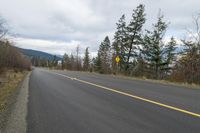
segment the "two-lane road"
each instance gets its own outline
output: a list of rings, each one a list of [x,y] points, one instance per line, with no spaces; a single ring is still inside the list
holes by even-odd
[[[200,89],[191,89],[169,85],[158,84],[142,81],[130,80],[103,75],[75,72],[49,71],[35,68],[32,73],[30,78],[29,91],[28,113],[27,118],[28,126],[27,133],[34,133],[97,133],[95,132],[104,133],[200,133]]]

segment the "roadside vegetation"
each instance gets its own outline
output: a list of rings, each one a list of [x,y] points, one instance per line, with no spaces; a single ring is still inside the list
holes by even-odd
[[[8,104],[10,96],[12,96],[13,92],[17,92],[16,91],[18,88],[19,83],[22,81],[27,73],[27,71],[20,72],[16,72],[13,70],[9,70],[0,75],[0,112],[4,111],[6,109],[6,105]]]
[[[8,30],[9,31],[6,25],[6,23],[4,19],[0,17],[0,74],[7,71],[7,70],[12,69],[10,70],[15,70],[16,72],[26,70],[30,70],[31,68],[31,64],[28,58],[23,55],[23,54],[18,51],[18,49],[13,46],[12,47],[12,43],[9,39],[5,38],[9,35],[8,32],[9,34]]]
[[[101,43],[100,43],[97,55],[95,58],[91,58],[89,51],[89,47],[86,48],[84,57],[80,57],[80,48],[78,45],[74,53],[69,54],[69,53],[64,54],[62,62],[59,63],[56,59],[49,62],[48,60],[37,58],[33,58],[31,61],[33,65],[41,67],[46,67],[70,70],[77,71],[85,71],[96,72],[104,74],[113,74],[129,76],[144,79],[162,80],[166,80],[172,82],[177,82],[189,84],[200,84],[200,31],[199,27],[200,21],[200,15],[195,16],[193,19],[194,27],[193,25],[193,30],[186,30],[185,37],[184,39],[180,38],[176,38],[171,35],[171,37],[166,39],[165,34],[170,24],[165,18],[161,11],[158,12],[157,18],[152,26],[147,28],[149,29],[144,28],[147,20],[147,15],[145,11],[145,5],[140,4],[133,10],[132,15],[130,20],[126,20],[126,16],[127,15],[123,14],[116,24],[116,31],[112,40],[111,41],[107,35]],[[118,56],[121,60],[117,64],[115,58]]]
[[[159,11],[157,19],[155,23],[148,29],[144,29],[144,25],[146,20],[145,6],[141,4],[135,9],[133,11],[131,19],[128,24],[124,13],[116,24],[116,31],[112,43],[108,36],[102,41],[99,47],[98,53],[96,58],[90,59],[88,48],[86,48],[85,52],[86,53],[82,61],[79,55],[79,49],[77,46],[76,54],[70,54],[72,55],[65,54],[63,58],[62,69],[75,70],[93,71],[106,74],[117,74],[136,77],[144,79],[167,80],[167,81],[194,84],[200,84],[200,30],[199,28],[200,16],[198,15],[193,19],[194,23],[194,30],[187,30],[186,37],[185,39],[179,39],[172,36],[169,41],[165,41],[165,34],[169,25],[169,21],[165,21],[164,15]],[[120,62],[116,63],[115,59],[118,55],[120,58]],[[177,40],[181,40],[178,43]]]
[[[10,70],[15,70],[16,72],[26,70],[30,70],[31,66],[31,62],[30,64],[29,59],[22,54],[16,49],[18,48],[13,47],[11,43],[7,40],[0,40],[0,73],[7,72],[5,71],[12,69]]]
[[[17,48],[13,47],[11,41],[10,41],[6,38],[8,34],[8,30],[6,26],[6,22],[0,17],[0,112],[1,112],[5,109],[8,102],[9,97],[16,92],[17,89],[20,82],[21,81],[22,81],[28,70],[31,70],[31,64],[28,58],[26,57],[17,50]]]

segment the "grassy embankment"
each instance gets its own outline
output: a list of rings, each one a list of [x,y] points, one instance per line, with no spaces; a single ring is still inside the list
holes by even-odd
[[[19,83],[22,81],[28,72],[27,71],[21,72],[14,72],[13,70],[9,70],[7,71],[2,74],[0,74],[0,112],[3,112],[6,108],[9,101],[9,97],[17,91]]]

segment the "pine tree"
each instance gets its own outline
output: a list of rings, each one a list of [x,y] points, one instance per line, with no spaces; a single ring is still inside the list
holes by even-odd
[[[154,79],[155,77],[156,79],[160,78],[161,74],[162,71],[165,64],[164,59],[164,46],[163,39],[167,26],[166,22],[163,21],[164,16],[159,14],[157,23],[153,25],[153,31],[151,31],[147,30],[147,33],[144,38],[144,43],[143,48],[142,50],[145,57],[146,61],[147,62],[149,66],[148,66],[151,72],[151,76],[152,74]]]
[[[97,57],[93,59],[94,66],[94,70],[100,72],[101,70],[101,65],[102,67],[101,63],[101,59],[100,54],[98,51]]]
[[[71,63],[69,55],[65,53],[63,57],[63,68],[66,69],[70,70],[71,68]]]
[[[172,68],[172,64],[175,63],[176,57],[176,44],[177,46],[176,41],[173,37],[171,37],[170,42],[165,46],[164,51],[165,55],[163,56],[167,59],[165,59],[165,64],[164,69],[166,73],[169,73],[170,72]]]
[[[121,71],[124,67],[125,62],[125,58],[123,57],[125,57],[126,43],[126,28],[125,15],[121,15],[123,16],[119,19],[118,23],[116,23],[117,27],[117,31],[115,33],[114,37],[114,41],[112,45],[113,53],[112,58],[113,56],[112,63],[112,68],[115,69],[116,69],[116,65],[115,58],[117,56],[119,56],[121,60],[120,61],[120,69]]]
[[[112,60],[111,57],[111,46],[110,41],[108,36],[106,36],[104,40],[101,44],[99,48],[98,55],[101,63],[100,70],[101,73],[110,73],[111,61]]]
[[[88,71],[90,67],[90,63],[89,52],[89,48],[87,47],[85,51],[84,61],[83,68],[85,71]]]
[[[57,66],[58,62],[56,55],[54,55],[53,58],[52,62],[52,66],[55,67]],[[40,59],[39,58],[39,60],[40,60]]]
[[[130,66],[131,63],[137,55],[138,47],[139,44],[141,44],[142,40],[141,34],[142,28],[146,20],[145,18],[146,14],[144,13],[145,9],[145,6],[141,4],[134,10],[133,11],[132,18],[130,23],[127,27],[127,46],[126,46],[128,50],[127,49],[126,56],[126,70],[128,70]]]

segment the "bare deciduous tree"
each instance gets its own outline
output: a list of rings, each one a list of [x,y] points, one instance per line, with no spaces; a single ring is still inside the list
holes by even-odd
[[[6,26],[6,22],[0,15],[0,40],[2,40],[8,32],[8,28]]]

